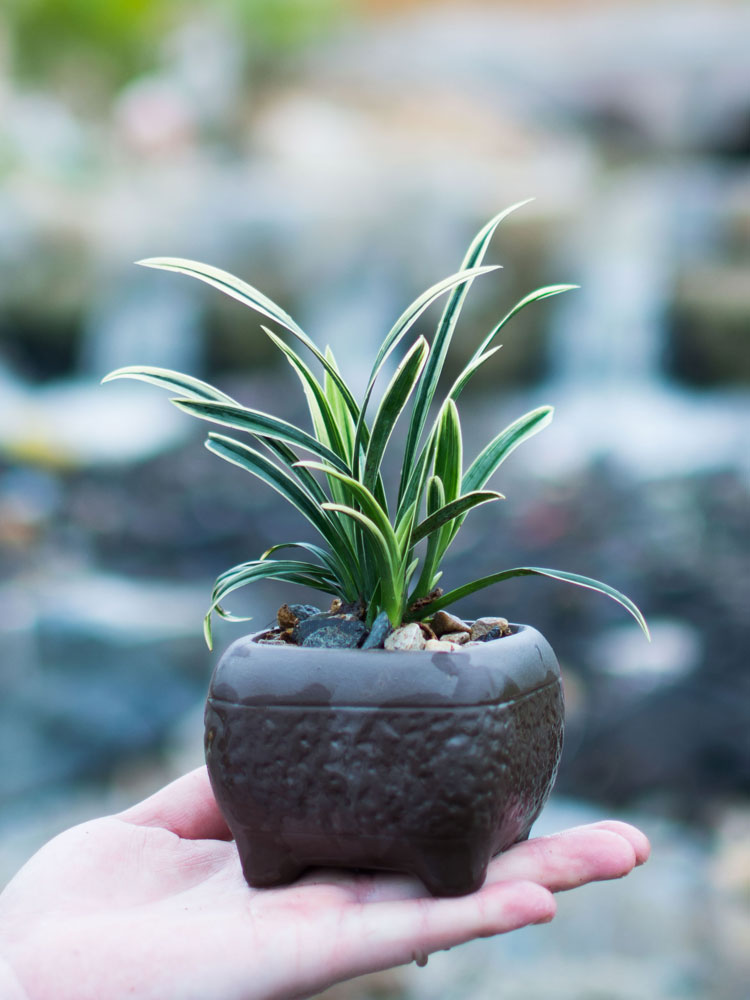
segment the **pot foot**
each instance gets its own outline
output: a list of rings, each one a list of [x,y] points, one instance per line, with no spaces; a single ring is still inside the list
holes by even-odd
[[[244,876],[249,885],[254,888],[265,888],[294,882],[307,868],[290,857],[287,851],[279,846],[279,841],[269,836],[259,836],[256,832],[250,842],[238,837],[237,844]]]
[[[456,896],[469,894],[479,889],[483,883],[487,872],[488,861],[472,856],[465,843],[458,845],[451,844],[443,845],[433,843],[420,845],[411,871],[420,878],[429,892],[435,896]]]

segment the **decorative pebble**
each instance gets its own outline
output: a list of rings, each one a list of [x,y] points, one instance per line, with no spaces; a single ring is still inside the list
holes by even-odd
[[[343,648],[356,648],[366,633],[366,626],[360,621],[352,617],[331,617],[326,620],[315,618],[311,618],[302,622],[295,628],[294,633],[297,644],[306,647]]]
[[[277,619],[279,627],[283,630],[292,629],[301,621],[315,614],[320,613],[318,608],[310,605],[295,604],[291,605],[285,603],[279,609],[277,613]]]
[[[424,649],[425,651],[436,652],[451,652],[459,650],[460,648],[459,644],[441,639],[430,639],[425,642]]]
[[[287,606],[295,614],[300,621],[304,620],[310,617],[321,613],[320,609],[314,606],[305,604],[293,604]]]
[[[509,634],[508,622],[507,619],[498,617],[483,617],[475,620],[471,627],[470,636],[471,640],[482,640],[490,630],[497,627],[501,629],[501,634]],[[503,629],[508,631],[502,631]]]
[[[467,628],[467,631],[448,633],[442,634],[440,638],[444,641],[453,643],[459,645],[464,645],[470,641],[470,633]]]
[[[383,648],[386,639],[392,631],[392,627],[389,619],[387,613],[383,611],[374,620],[371,631],[361,647],[363,649],[368,649]]]
[[[509,634],[507,630],[500,626],[495,626],[484,635],[482,641],[487,642],[503,637],[505,635]]]
[[[414,650],[420,650],[425,648],[425,640],[418,622],[401,626],[396,629],[385,639],[384,648],[391,651]]]
[[[437,637],[441,637],[446,634],[465,633],[470,633],[470,628],[464,622],[444,611],[438,611],[431,620],[431,626],[433,631]]]

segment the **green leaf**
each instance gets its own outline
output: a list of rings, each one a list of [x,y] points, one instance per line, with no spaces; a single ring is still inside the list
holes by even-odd
[[[435,573],[440,556],[439,551],[440,536],[433,532],[427,536],[428,540],[427,548],[423,558],[422,569],[417,583],[409,596],[407,604],[411,605],[416,599],[426,595],[432,588],[431,582]],[[426,491],[426,505],[427,519],[445,506],[445,493],[442,482],[438,476],[434,475],[427,480]]]
[[[306,335],[291,317],[279,306],[258,290],[246,282],[227,272],[218,268],[188,259],[169,257],[142,259],[136,263],[141,266],[187,274],[208,284],[278,323],[305,341]]]
[[[375,544],[380,567],[382,600],[391,622],[395,627],[399,626],[402,610],[402,584],[399,578],[399,563],[394,561],[390,543],[378,524],[363,512],[347,506],[333,503],[324,505],[324,509],[341,513],[355,520],[364,527]]]
[[[406,490],[399,502],[395,523],[399,523],[404,514],[416,501],[418,511],[424,493],[434,455],[435,443],[435,435],[432,435],[424,447],[411,472]]]
[[[476,491],[461,496],[436,510],[415,527],[411,537],[412,544],[416,544],[421,540],[476,506],[504,498],[502,494],[492,491]]]
[[[124,378],[143,381],[167,389],[172,392],[176,391],[190,399],[202,400],[211,400],[235,405],[239,405],[229,396],[202,380],[171,370],[148,366],[126,366],[113,371],[100,380],[104,383]]]
[[[595,591],[611,598],[625,608],[634,617],[650,642],[650,634],[646,621],[637,606],[626,596],[607,584],[585,576],[564,571],[535,567],[518,567],[481,578],[444,594],[429,605],[420,609],[420,614],[426,616],[454,603],[471,594],[494,584],[514,577],[534,575],[547,577],[571,583],[581,587]]]
[[[423,312],[441,295],[455,286],[462,284],[480,275],[496,271],[498,267],[483,267],[466,270],[452,275],[428,289],[405,310],[388,333],[378,352],[365,393],[357,425],[356,442],[361,440],[366,411],[377,378],[388,357]],[[355,446],[355,464],[357,458]]]
[[[441,480],[447,501],[455,500],[461,494],[462,468],[463,459],[462,450],[462,436],[459,416],[454,401],[448,398],[442,408],[437,421],[434,466],[434,472]]]
[[[463,305],[471,285],[470,281],[456,285],[447,303],[438,327],[425,373],[416,396],[404,454],[404,463],[399,491],[400,498],[406,489],[409,469],[414,460],[430,407],[439,382],[447,352]],[[484,225],[474,238],[463,260],[460,273],[476,271],[481,264],[496,228],[507,216],[534,199],[526,199],[506,208]]]
[[[324,384],[324,394],[330,408],[334,423],[339,433],[345,449],[344,453],[351,468],[355,433],[355,424],[337,385],[326,370]],[[325,354],[332,368],[340,372],[331,348],[327,346]]]
[[[165,257],[142,260],[137,263],[143,266],[186,274],[208,284],[278,323],[286,329],[314,355],[337,382],[348,407],[355,419],[358,413],[358,408],[347,386],[336,372],[331,370],[327,360],[314,343],[290,316],[275,303],[252,286],[226,271],[194,261],[180,258]]]
[[[424,337],[419,337],[398,367],[385,392],[373,422],[370,439],[366,453],[362,478],[364,486],[370,490],[374,490],[379,475],[382,458],[396,422],[404,408],[424,367],[429,347]]]
[[[487,350],[497,335],[510,320],[529,304],[550,297],[579,288],[579,285],[559,284],[540,288],[532,292],[519,301],[502,319],[485,338],[474,354],[472,360],[476,359],[480,355]]]
[[[351,456],[351,447],[339,429],[353,424],[352,418],[335,383],[326,372],[326,386],[332,386],[340,403],[342,413],[334,413],[328,396],[313,373],[296,352],[271,330],[262,325],[263,330],[275,345],[281,350],[299,378],[304,390],[314,429],[319,441],[329,447],[340,456],[345,468],[350,468]],[[338,502],[347,502],[339,481],[328,476],[328,482],[333,498]],[[350,529],[351,522],[347,522],[341,527],[354,544],[356,540],[354,529]],[[335,366],[332,355],[326,354],[330,363]]]
[[[403,552],[408,544],[410,548],[414,543],[411,539],[413,524],[416,514],[417,502],[416,499],[398,520],[395,526],[395,532],[399,550]]]
[[[339,563],[343,590],[357,590],[350,567],[356,569],[357,563],[347,537],[343,534],[335,520],[329,518],[321,504],[314,501],[298,483],[263,455],[245,444],[224,436],[211,433],[205,444],[209,451],[251,473],[272,487],[294,506],[316,529],[326,541]]]
[[[554,412],[551,406],[543,406],[527,413],[513,422],[492,440],[475,459],[465,474],[462,481],[462,491],[467,492],[482,488],[504,460],[524,441],[536,434],[550,423]]]
[[[349,471],[347,466],[338,455],[311,435],[290,423],[259,411],[236,405],[232,406],[220,402],[173,399],[172,401],[177,407],[198,418],[258,435],[274,438],[299,446],[324,459],[343,471]]]
[[[455,402],[471,378],[480,367],[484,364],[496,353],[501,349],[502,345],[497,345],[472,359],[466,366],[457,378],[448,394],[448,398],[452,399]]]
[[[389,553],[389,557],[395,567],[400,561],[401,555],[395,533],[385,512],[373,494],[362,484],[348,475],[341,473],[337,470],[329,468],[319,462],[305,461],[297,464],[310,469],[316,469],[341,480],[359,504],[366,515],[377,527],[386,542]],[[323,509],[333,509],[330,505],[326,504]]]
[[[326,394],[312,371],[292,348],[267,327],[261,326],[263,331],[285,356],[299,378],[305,392],[311,417],[316,434],[321,442],[328,445],[349,467],[350,459],[350,452],[341,435],[339,427],[345,425],[343,416],[334,411]],[[340,392],[336,388],[337,398],[341,401],[343,413],[350,423],[352,418],[345,405]],[[326,372],[326,382],[332,381]]]
[[[260,557],[260,561],[267,560],[277,552],[288,548],[302,549],[317,557],[328,570],[334,579],[340,582],[340,567],[335,557],[328,551],[313,543],[299,541],[297,542],[279,543],[270,547]],[[344,590],[340,596],[344,596],[348,600],[353,601],[359,596],[356,592],[346,593]]]
[[[211,615],[216,611],[224,618],[234,621],[247,621],[252,619],[246,617],[235,617],[220,606],[228,594],[259,579],[275,579],[286,582],[307,586],[336,595],[336,579],[322,567],[304,561],[290,560],[257,560],[242,564],[223,574],[215,584],[210,607],[204,619],[204,634],[208,647],[212,649]]]

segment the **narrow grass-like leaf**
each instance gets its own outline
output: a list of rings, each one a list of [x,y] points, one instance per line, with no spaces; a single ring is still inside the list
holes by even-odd
[[[416,499],[409,508],[404,512],[402,516],[397,522],[395,528],[395,532],[398,545],[400,551],[404,552],[408,544],[409,549],[414,543],[412,537],[413,524],[415,519],[417,503]]]
[[[351,467],[351,449],[339,429],[353,423],[352,418],[335,383],[326,372],[326,385],[332,386],[335,391],[341,407],[342,415],[334,414],[328,396],[309,367],[294,350],[272,331],[263,325],[262,330],[284,355],[299,378],[306,398],[314,429],[319,441],[330,448],[340,456],[346,469]],[[339,481],[329,476],[328,481],[332,496],[337,502],[347,503],[347,497]],[[351,521],[347,520],[340,527],[354,545],[357,545],[357,532]],[[330,362],[335,365],[331,355],[326,354]]]
[[[527,413],[510,424],[487,445],[474,460],[462,479],[462,491],[467,492],[482,488],[504,460],[524,441],[540,431],[550,423],[554,412],[551,406],[543,406]]]
[[[324,505],[324,509],[341,513],[355,520],[363,526],[375,544],[381,573],[380,584],[381,600],[392,624],[396,627],[400,624],[403,607],[402,592],[402,583],[399,577],[400,565],[393,560],[390,544],[378,524],[361,511],[343,505],[331,503]]]
[[[419,337],[399,365],[384,394],[373,422],[370,439],[366,453],[362,481],[366,488],[373,491],[376,485],[384,452],[397,420],[405,406],[423,369],[429,351],[429,347],[424,337]]]
[[[433,578],[439,559],[439,536],[436,532],[428,536],[427,548],[423,558],[422,567],[418,581],[408,598],[407,604],[411,605],[416,599],[424,597],[431,591]],[[445,492],[439,476],[431,475],[427,481],[426,486],[426,509],[427,519],[445,506]]]
[[[646,621],[637,606],[626,596],[612,587],[595,579],[569,572],[536,567],[518,567],[481,578],[444,594],[429,605],[420,609],[420,614],[429,615],[469,595],[494,584],[514,577],[527,576],[543,576],[570,583],[602,594],[611,598],[625,608],[634,618],[650,642],[650,634]]]
[[[444,489],[446,501],[455,500],[461,493],[463,455],[462,454],[462,437],[459,416],[455,403],[449,397],[440,411],[437,424],[434,465],[434,474],[440,477]]]
[[[299,326],[283,309],[248,283],[223,270],[194,261],[180,258],[165,257],[147,259],[136,262],[143,266],[186,274],[208,284],[278,323],[286,329],[312,353],[337,382],[348,407],[355,418],[358,411],[358,407],[350,391],[337,372],[331,370],[325,357],[315,344]]]
[[[341,406],[341,413],[334,410],[326,393],[309,367],[290,346],[267,327],[261,326],[262,330],[284,355],[298,376],[303,387],[315,431],[322,443],[327,444],[350,467],[350,450],[340,432],[340,428],[345,426],[345,417],[351,423],[351,415],[346,407],[340,392],[336,386],[337,397]],[[326,371],[326,380],[335,386]]]
[[[344,453],[351,468],[355,433],[355,423],[336,383],[326,370],[324,382],[324,393],[333,417],[334,423],[338,430],[345,450]],[[325,355],[330,365],[340,374],[340,370],[330,347],[326,347]]]
[[[293,583],[336,594],[336,581],[325,569],[305,561],[289,560],[256,560],[234,568],[226,573],[214,587],[210,607],[204,619],[204,634],[208,647],[212,648],[211,616],[216,611],[225,619],[233,621],[248,621],[252,618],[234,616],[221,607],[221,602],[232,592],[260,579],[275,579],[285,582]]]
[[[455,381],[448,394],[448,398],[452,399],[455,402],[471,378],[480,367],[484,364],[496,353],[501,349],[502,345],[497,346],[475,356],[466,366]]]
[[[438,385],[449,346],[464,302],[471,286],[470,282],[457,285],[450,296],[438,326],[427,367],[416,395],[404,453],[404,462],[399,492],[400,498],[406,489],[409,475],[407,471],[415,458],[428,413]],[[499,224],[513,212],[534,199],[525,199],[503,210],[482,227],[470,244],[461,266],[462,273],[474,270],[482,263],[489,244]]]
[[[194,260],[170,257],[158,257],[140,260],[136,264],[151,268],[187,274],[208,284],[273,320],[301,337],[306,339],[306,334],[286,312],[269,298],[248,283],[221,269]]]
[[[472,361],[488,349],[497,335],[514,316],[531,303],[569,291],[577,289],[579,285],[559,284],[540,288],[530,293],[520,300],[500,321],[484,339],[473,355]]]
[[[317,557],[330,573],[334,579],[341,583],[340,574],[340,567],[338,562],[331,552],[313,543],[299,541],[295,542],[279,543],[270,547],[260,557],[261,562],[274,556],[276,552],[291,548],[302,549]],[[351,601],[355,600],[359,596],[356,591],[350,593],[344,592],[340,595]]]
[[[296,507],[299,511],[318,531],[335,553],[343,543],[341,534],[320,504],[312,500],[306,491],[302,489],[298,483],[263,455],[247,445],[225,436],[211,433],[205,443],[208,450],[222,458],[248,471],[269,485]],[[353,552],[342,553],[343,557],[354,561]]]
[[[334,572],[339,576],[341,595],[351,602],[367,592],[366,564],[354,554],[357,539],[352,537],[347,531],[348,521],[342,522],[337,519],[331,519],[332,538],[329,542],[331,550],[327,555]],[[329,498],[310,471],[299,465],[299,457],[284,442],[262,437],[262,442],[298,480],[301,487],[309,496],[311,500],[319,505],[328,502]],[[317,546],[309,545],[309,551],[318,550]],[[330,477],[328,482],[335,482],[339,485],[338,481]]]
[[[204,381],[172,370],[149,366],[126,366],[113,371],[106,375],[100,382],[104,383],[124,378],[142,381],[153,384],[173,392],[177,391],[184,397],[197,400],[209,400],[226,403],[232,405],[239,405],[234,399]]]
[[[412,544],[416,544],[456,518],[463,515],[476,506],[504,498],[503,494],[492,491],[476,491],[461,496],[436,510],[415,527],[411,537]]]
[[[434,456],[435,446],[435,435],[432,435],[423,449],[412,470],[406,490],[399,503],[396,518],[397,524],[403,516],[404,511],[409,509],[416,502],[418,511],[424,494]]]
[[[338,478],[344,483],[369,519],[375,524],[386,541],[390,558],[395,566],[400,561],[401,555],[395,533],[385,512],[373,494],[361,483],[351,477],[336,470],[327,467],[321,463],[306,461],[297,464],[310,469],[316,469]],[[325,509],[333,509],[328,505],[324,505]]]
[[[245,431],[257,436],[272,437],[300,447],[324,459],[342,471],[349,472],[345,462],[334,452],[311,435],[290,423],[259,411],[239,406],[230,406],[221,402],[174,399],[172,401],[177,407],[194,416],[224,426]]]
[[[375,382],[387,359],[419,317],[438,297],[457,285],[467,282],[480,275],[496,271],[498,267],[490,266],[469,269],[450,276],[427,290],[405,310],[388,333],[379,350],[368,382],[357,424],[355,441],[358,443],[362,438],[365,415]],[[356,471],[357,450],[355,445],[354,461]]]

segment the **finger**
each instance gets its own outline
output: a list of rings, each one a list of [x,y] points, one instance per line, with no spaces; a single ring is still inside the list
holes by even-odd
[[[432,952],[453,947],[478,937],[486,937],[511,931],[530,924],[548,922],[553,918],[556,909],[553,895],[535,883],[517,881],[488,886],[471,895],[449,898],[425,898],[376,903],[355,904],[346,909],[338,924],[334,962],[341,961],[336,973],[337,979],[424,959]]]
[[[487,877],[489,883],[520,879],[534,881],[553,892],[571,889],[586,883],[622,877],[648,856],[648,841],[636,828],[615,821],[604,822],[576,828],[551,836],[537,838],[517,844],[491,861]],[[328,870],[311,872],[298,882],[336,884],[357,902],[372,902],[429,897],[429,893],[418,879],[396,874],[363,875]]]
[[[231,834],[217,806],[210,784],[206,768],[203,766],[177,779],[148,798],[119,814],[117,818],[136,825],[164,827],[184,839],[210,839],[231,840]]]
[[[537,838],[515,845],[492,861],[488,873],[487,882],[497,883],[507,880],[526,879],[537,883],[554,892],[571,889],[592,881],[598,881],[622,877],[630,872],[636,864],[636,853],[630,841],[609,829],[582,827],[551,836]]]
[[[604,820],[590,825],[590,827],[609,830],[622,836],[630,842],[635,852],[637,865],[642,865],[648,860],[651,850],[650,842],[643,832],[630,824],[615,820]]]

